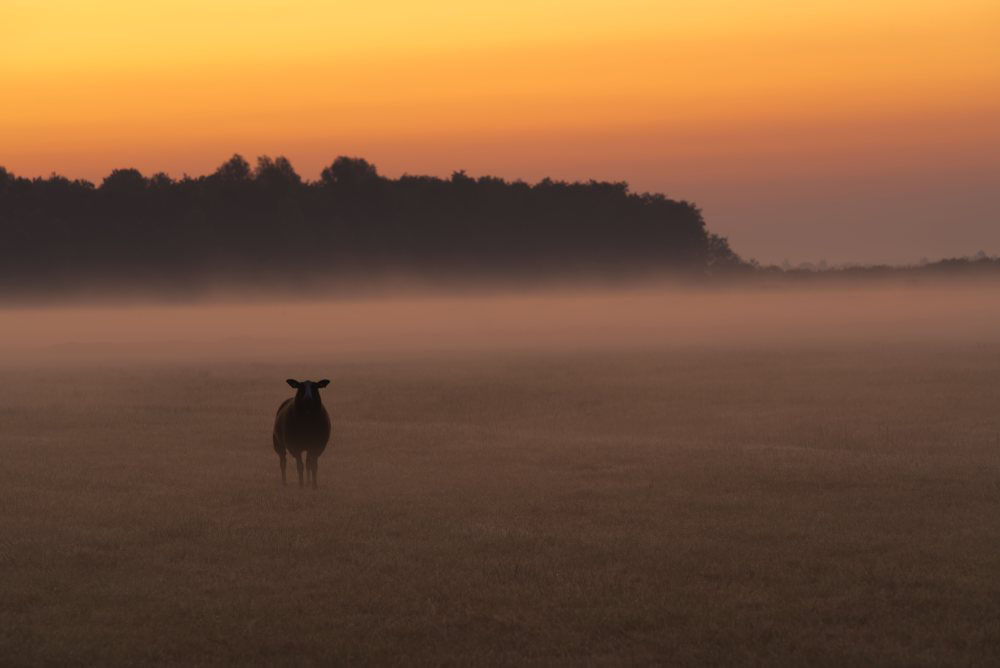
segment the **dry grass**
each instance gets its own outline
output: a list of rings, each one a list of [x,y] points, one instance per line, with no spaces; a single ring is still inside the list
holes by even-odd
[[[335,422],[335,444],[321,460],[318,491],[282,488],[268,433],[274,409],[288,392],[282,381],[306,367],[246,361],[193,366],[25,367],[8,371],[0,393],[0,574],[0,664],[274,663],[487,664],[999,664],[1000,641],[1000,348],[971,345],[923,347],[567,352],[476,352],[388,358],[313,360],[308,369],[335,380],[325,395]]]

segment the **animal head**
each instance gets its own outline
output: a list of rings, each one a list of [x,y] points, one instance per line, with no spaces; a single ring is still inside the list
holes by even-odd
[[[327,387],[330,381],[326,379],[316,382],[307,380],[303,381],[299,381],[292,379],[285,380],[292,388],[296,389],[296,395],[295,400],[298,405],[311,405],[321,403],[319,389]]]

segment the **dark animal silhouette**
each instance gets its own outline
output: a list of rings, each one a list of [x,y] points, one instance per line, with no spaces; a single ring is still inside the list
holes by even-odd
[[[305,467],[308,479],[315,489],[317,485],[318,457],[325,451],[329,439],[331,428],[329,416],[319,395],[319,390],[326,387],[330,381],[325,379],[318,382],[287,379],[287,383],[297,391],[295,397],[285,400],[278,409],[273,430],[273,446],[280,459],[280,466],[283,484],[286,484],[286,451],[296,459],[299,487],[303,486],[303,468],[302,454],[306,455]]]

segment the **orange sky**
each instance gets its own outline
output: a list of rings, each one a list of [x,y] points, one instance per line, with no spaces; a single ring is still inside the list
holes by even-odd
[[[289,0],[101,2],[5,0],[0,3],[0,164],[22,175],[61,174],[98,180],[115,166],[196,174],[210,171],[232,153],[286,155],[310,179],[337,154],[363,155],[392,177],[404,172],[446,175],[456,169],[533,180],[543,177],[626,179],[637,189],[661,191],[702,205],[712,229],[729,235],[737,251],[762,260],[901,261],[984,250],[1000,254],[1000,4],[993,0],[841,2],[799,0],[558,2],[317,2]]]

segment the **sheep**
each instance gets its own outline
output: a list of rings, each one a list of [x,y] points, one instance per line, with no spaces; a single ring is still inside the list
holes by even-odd
[[[291,453],[296,460],[299,483],[299,487],[303,487],[303,464],[301,456],[304,451],[307,457],[305,467],[313,488],[317,487],[318,458],[324,452],[330,436],[331,426],[329,416],[320,398],[319,389],[326,387],[330,381],[326,379],[317,382],[288,379],[287,384],[296,390],[296,397],[285,400],[277,411],[273,432],[273,446],[280,459],[280,466],[283,484],[287,484],[286,477],[286,451]]]

